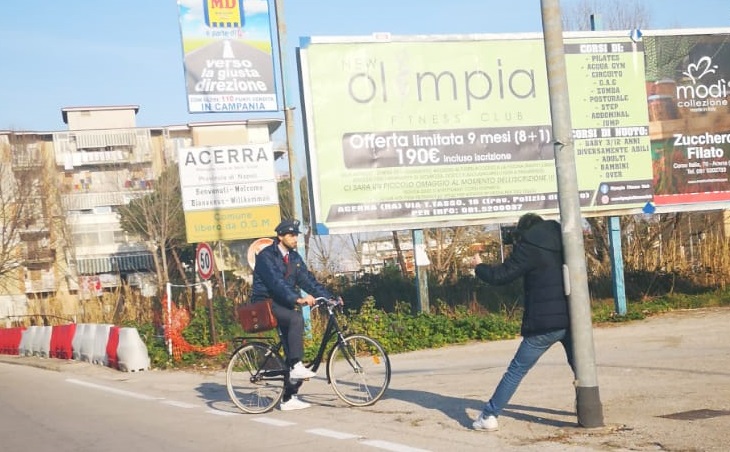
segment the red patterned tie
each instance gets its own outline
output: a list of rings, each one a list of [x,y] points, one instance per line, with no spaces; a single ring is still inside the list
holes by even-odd
[[[287,266],[289,262],[289,257],[288,252],[285,256],[284,254],[284,262]]]

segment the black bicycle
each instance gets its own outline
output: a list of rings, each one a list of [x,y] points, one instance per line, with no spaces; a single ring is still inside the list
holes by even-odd
[[[387,353],[378,341],[364,334],[344,334],[336,318],[336,310],[343,305],[341,300],[329,300],[321,297],[316,299],[315,308],[326,309],[328,317],[326,328],[316,355],[307,367],[316,372],[322,362],[329,343],[335,338],[326,359],[326,379],[338,397],[350,406],[362,407],[372,405],[383,396],[390,382],[391,368]],[[226,378],[227,389],[231,399],[238,408],[247,413],[258,414],[270,411],[281,401],[289,375],[289,369],[284,358],[280,330],[277,339],[261,337],[243,337],[235,339],[241,343],[232,354],[227,367]]]

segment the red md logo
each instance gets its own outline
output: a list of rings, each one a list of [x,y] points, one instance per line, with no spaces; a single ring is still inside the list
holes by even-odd
[[[207,26],[215,28],[239,28],[244,26],[245,19],[242,0],[205,0],[204,7],[204,12],[205,22]]]

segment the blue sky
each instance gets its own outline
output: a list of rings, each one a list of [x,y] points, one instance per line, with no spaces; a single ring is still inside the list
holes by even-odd
[[[59,0],[5,1],[0,2],[0,129],[52,131],[65,129],[60,110],[64,107],[103,105],[138,105],[137,125],[141,127],[160,126],[193,122],[272,117],[281,118],[275,113],[254,115],[232,114],[189,114],[187,112],[177,0],[121,0],[117,1]],[[442,0],[282,0],[286,32],[284,49],[287,86],[295,87],[294,50],[301,36],[337,35],[365,35],[381,31],[402,35],[413,34],[509,33],[542,31],[540,0]],[[690,2],[677,2],[666,0],[640,0],[648,9],[650,28],[730,28],[730,4],[725,0],[694,0]],[[298,107],[298,93],[287,93],[289,104]],[[566,9],[577,0],[563,0],[560,5]]]

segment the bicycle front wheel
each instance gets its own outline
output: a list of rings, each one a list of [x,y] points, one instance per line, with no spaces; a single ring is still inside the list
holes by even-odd
[[[389,359],[385,351],[379,342],[367,336],[358,334],[347,336],[342,343],[336,343],[329,356],[327,364],[327,375],[334,391],[343,401],[352,406],[366,406],[374,404],[382,397],[390,382],[391,370]]]
[[[233,353],[227,366],[226,379],[228,393],[232,401],[238,408],[247,413],[256,414],[267,412],[276,406],[282,398],[285,385],[286,369],[281,358],[263,343],[250,343],[237,348]]]

